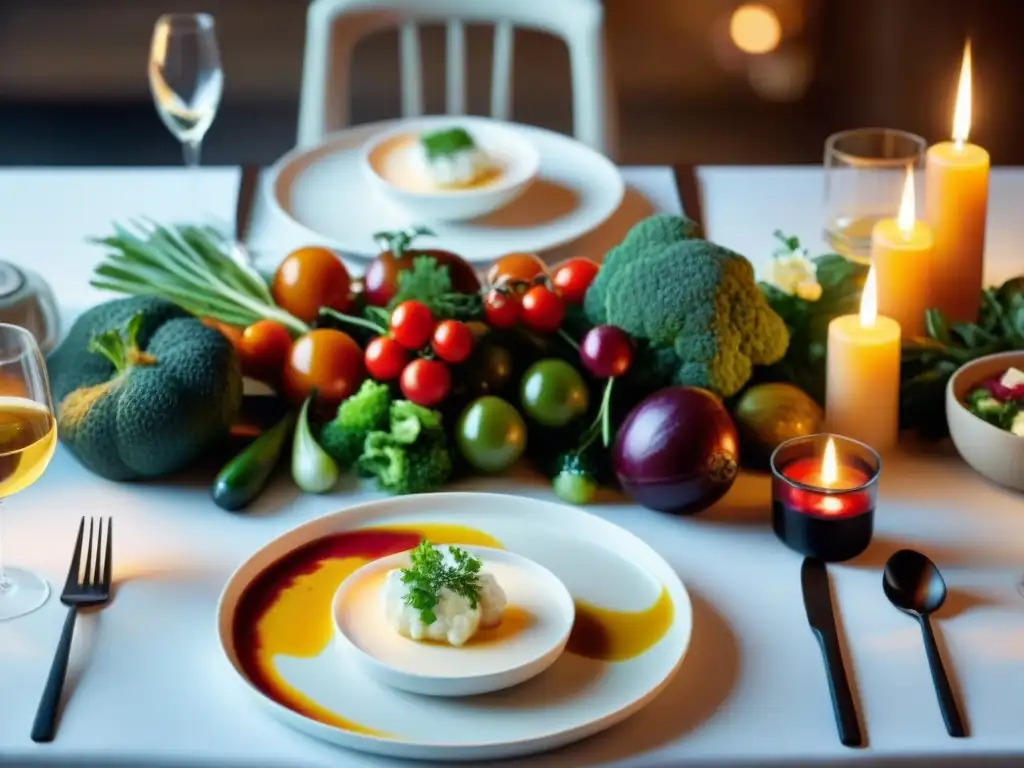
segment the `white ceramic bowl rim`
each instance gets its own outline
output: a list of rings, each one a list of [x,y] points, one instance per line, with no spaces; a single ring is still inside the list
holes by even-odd
[[[475,197],[510,190],[525,183],[538,174],[540,165],[539,154],[531,142],[518,133],[514,128],[499,121],[481,117],[466,117],[462,118],[438,116],[413,120],[371,137],[366,143],[361,154],[361,161],[365,170],[383,185],[405,195],[421,197],[440,198]],[[501,133],[503,142],[512,149],[517,162],[495,183],[477,187],[412,192],[393,183],[379,174],[370,159],[374,150],[382,144],[403,135],[414,135],[428,128],[437,128],[447,125],[451,127],[465,127],[471,134],[473,124],[486,125],[490,129]]]
[[[390,669],[408,678],[417,680],[452,681],[468,681],[506,673],[535,663],[549,653],[555,645],[561,644],[564,648],[575,620],[575,606],[571,595],[563,583],[548,569],[536,562],[510,551],[481,546],[467,546],[461,547],[471,554],[495,552],[527,562],[532,567],[544,573],[548,580],[558,584],[560,588],[557,595],[551,597],[552,601],[566,604],[569,610],[561,612],[568,617],[568,628],[560,642],[539,650],[534,656],[517,662],[514,666],[472,675],[444,675],[417,673],[395,668],[365,650],[348,635],[337,618],[337,607],[343,595],[369,573],[385,567],[383,564],[407,555],[408,551],[395,554],[369,562],[349,574],[338,587],[332,600],[332,622],[336,631],[342,638],[349,648],[374,664]]]

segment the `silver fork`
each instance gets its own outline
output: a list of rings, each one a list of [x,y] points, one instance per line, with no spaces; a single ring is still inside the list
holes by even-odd
[[[86,519],[82,517],[66,582],[61,597],[61,602],[70,608],[68,612],[31,733],[32,740],[36,742],[51,742],[55,735],[57,714],[66,675],[77,612],[81,607],[102,606],[109,601],[110,596],[112,565],[112,519],[108,517],[104,533],[103,519],[89,518],[88,543],[83,547]],[[84,570],[81,565],[83,550],[85,557]]]

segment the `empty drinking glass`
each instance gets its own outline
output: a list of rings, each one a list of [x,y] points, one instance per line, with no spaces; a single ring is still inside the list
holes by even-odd
[[[182,143],[185,165],[193,168],[199,166],[201,143],[217,112],[223,91],[223,78],[213,16],[201,14],[172,14],[161,16],[155,24],[149,59],[149,82],[158,113],[170,132]]]
[[[908,168],[915,170],[915,179],[924,176],[916,171],[923,168],[926,143],[922,137],[900,130],[884,128],[864,128],[845,131],[831,135],[825,143],[825,240],[839,253],[855,260],[866,262],[870,257],[872,228],[879,219],[897,216]]]

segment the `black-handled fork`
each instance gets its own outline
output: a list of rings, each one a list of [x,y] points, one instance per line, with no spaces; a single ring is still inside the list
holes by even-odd
[[[66,674],[77,613],[80,608],[105,605],[110,598],[112,563],[112,519],[107,518],[105,527],[103,519],[89,519],[87,543],[83,543],[87,518],[83,517],[80,524],[71,565],[60,601],[69,608],[68,612],[31,733],[32,740],[36,742],[51,742],[55,735],[57,715]],[[85,563],[82,568],[83,550]]]

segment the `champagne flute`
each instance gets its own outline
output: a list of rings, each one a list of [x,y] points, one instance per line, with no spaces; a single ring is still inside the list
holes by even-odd
[[[182,144],[185,165],[190,168],[198,168],[202,141],[216,115],[223,92],[223,77],[213,18],[209,13],[194,14],[170,14],[159,17],[155,25],[149,56],[149,82],[158,113],[167,128]]]
[[[44,472],[54,452],[57,440],[57,432],[44,359],[31,333],[18,326],[0,323],[0,519],[3,513],[3,501],[8,497],[32,485]],[[30,571],[4,567],[4,537],[0,529],[0,622],[30,613],[43,605],[51,590],[46,580]]]

